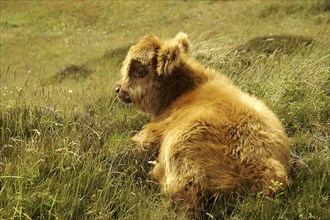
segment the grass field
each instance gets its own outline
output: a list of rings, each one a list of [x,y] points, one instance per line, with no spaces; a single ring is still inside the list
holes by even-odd
[[[157,184],[148,177],[148,153],[135,153],[128,137],[138,131],[149,120],[148,116],[136,111],[133,106],[124,105],[115,98],[114,84],[120,77],[119,70],[129,47],[145,34],[153,33],[162,38],[170,38],[180,31],[188,32],[192,42],[192,56],[206,65],[214,68],[233,79],[239,87],[261,99],[281,118],[291,140],[291,147],[293,168],[290,187],[274,198],[256,194],[227,203],[217,202],[211,204],[205,215],[205,219],[330,219],[330,88],[330,4],[328,0],[310,1],[161,1],[156,3],[152,1],[0,1],[1,30],[0,59],[0,219],[185,219],[184,215],[173,210],[170,203],[161,197]]]

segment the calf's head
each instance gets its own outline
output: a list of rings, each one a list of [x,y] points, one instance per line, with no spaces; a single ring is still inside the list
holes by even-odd
[[[167,41],[163,41],[152,35],[147,35],[140,40],[136,45],[131,47],[123,63],[121,71],[122,78],[117,84],[116,82],[115,90],[119,99],[126,103],[132,103],[139,109],[154,116],[158,115],[168,106],[191,84],[185,75],[185,71],[183,69],[185,56],[189,49],[189,43],[187,35],[183,33],[178,33],[175,38]]]

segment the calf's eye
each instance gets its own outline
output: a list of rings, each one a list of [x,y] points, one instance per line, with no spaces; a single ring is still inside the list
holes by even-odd
[[[148,73],[148,68],[145,66],[139,61],[135,59],[132,59],[131,61],[129,73],[131,74],[129,75],[139,78],[141,78],[147,75]]]
[[[136,71],[136,76],[141,78],[145,76],[147,74],[147,70],[143,69],[138,69],[140,70]]]

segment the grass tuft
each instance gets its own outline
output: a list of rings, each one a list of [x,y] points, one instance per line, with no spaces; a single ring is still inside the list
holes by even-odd
[[[300,49],[301,50],[306,49],[309,45],[313,43],[313,39],[309,37],[301,36],[278,35],[274,35],[268,36],[257,37],[249,41],[245,44],[238,47],[233,51],[236,53],[244,53],[267,54],[272,54],[276,53],[287,54],[292,54],[296,51]]]

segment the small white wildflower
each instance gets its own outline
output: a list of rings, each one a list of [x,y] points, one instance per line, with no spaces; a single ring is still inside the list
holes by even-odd
[[[70,94],[74,92],[72,90],[68,90],[68,94],[69,92]]]
[[[155,161],[148,161],[148,164],[156,165],[158,163]]]
[[[37,129],[33,129],[32,131],[34,131],[39,137],[41,133],[38,129]]]

